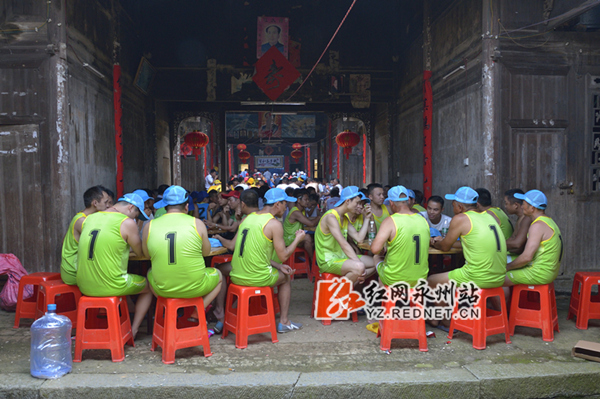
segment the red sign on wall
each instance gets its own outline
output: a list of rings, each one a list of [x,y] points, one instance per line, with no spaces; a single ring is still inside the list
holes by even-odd
[[[281,52],[272,46],[256,63],[256,73],[253,78],[254,81],[269,98],[274,101],[301,75],[289,61],[285,58]]]

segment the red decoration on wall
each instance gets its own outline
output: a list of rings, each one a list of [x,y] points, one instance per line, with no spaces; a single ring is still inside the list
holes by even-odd
[[[192,155],[193,151],[191,147],[189,145],[184,142],[180,144],[180,155],[181,155],[185,158],[187,158],[187,156]]]
[[[194,131],[189,133],[184,136],[184,141],[188,146],[192,148],[192,151],[198,161],[198,155],[202,153],[202,149],[209,143],[209,136],[202,132]],[[204,161],[206,165],[206,156]]]
[[[123,161],[122,128],[121,117],[122,119],[122,110],[121,95],[122,91],[120,83],[121,73],[121,66],[115,64],[113,67],[113,87],[114,91],[113,98],[114,114],[115,132],[115,136],[117,176],[116,182],[117,198],[123,197],[124,192],[123,172],[124,170]]]
[[[267,146],[264,151],[265,154],[268,155],[269,155],[273,154],[274,150],[271,146]]]
[[[307,168],[307,176],[312,177],[313,175],[311,161],[310,150],[310,146],[307,146],[306,149]]]
[[[423,76],[423,144],[424,142],[423,151],[423,191],[426,199],[430,198],[432,194],[432,114],[432,89],[430,79],[432,75],[432,71],[424,71]]]
[[[241,151],[242,150],[244,150],[248,147],[244,144],[238,144],[236,148]]]
[[[302,145],[298,143],[294,143],[292,146],[292,147],[294,150],[298,150],[302,148]]]
[[[367,142],[365,133],[363,133],[363,185],[367,184],[366,183],[366,144]]]
[[[233,150],[232,146],[228,146],[228,173],[229,175],[233,174],[232,165],[232,154]]]
[[[344,154],[347,160],[352,151],[352,147],[356,146],[360,141],[360,137],[358,133],[346,130],[336,135],[336,142],[338,146],[344,148]]]
[[[295,81],[300,77],[300,74],[277,48],[273,46],[259,59],[255,65],[256,73],[252,79],[266,95],[273,101],[274,101]]]
[[[290,155],[294,160],[298,161],[302,158],[303,154],[302,150],[296,149],[292,151]]]
[[[250,157],[251,156],[249,152],[244,150],[241,150],[238,155],[241,161],[242,160],[244,162],[248,160]]]

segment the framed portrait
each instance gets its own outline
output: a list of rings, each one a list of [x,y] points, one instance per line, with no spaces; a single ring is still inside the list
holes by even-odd
[[[283,55],[288,59],[289,22],[289,18],[275,17],[258,17],[257,26],[257,58],[262,58],[260,57],[273,46],[280,50]]]
[[[142,57],[135,76],[134,81],[134,85],[141,91],[145,94],[148,94],[153,80],[155,76],[156,71],[145,57]]]

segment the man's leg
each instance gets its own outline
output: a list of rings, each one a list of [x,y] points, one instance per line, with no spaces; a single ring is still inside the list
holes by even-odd
[[[280,323],[285,325],[289,325],[290,323],[288,316],[291,294],[291,280],[289,275],[287,275],[280,271],[278,271],[279,275],[276,283],[271,287],[278,287],[278,297],[280,308]]]
[[[360,260],[365,266],[365,279],[371,276],[372,275],[376,272],[376,264],[374,257],[368,256],[361,256]]]
[[[347,259],[343,263],[341,267],[341,275],[347,277],[354,285],[358,282],[363,282],[366,275],[365,270],[365,266],[364,262]],[[371,262],[372,264],[372,257]]]
[[[230,262],[218,264],[217,268],[221,274],[221,283],[219,287],[219,290],[216,296],[215,305],[213,312],[215,316],[220,322],[224,322],[224,317],[225,313],[224,311],[227,289],[226,277],[228,277],[232,269]],[[205,305],[207,303],[205,300]]]
[[[444,273],[432,274],[427,279],[429,286],[434,289],[440,284],[444,284],[449,282],[449,271]],[[426,320],[431,326],[436,327],[441,323],[444,324],[445,320]],[[435,303],[435,306],[443,306],[443,302]]]
[[[308,259],[309,264],[312,264],[312,259],[314,248],[312,236],[310,234],[306,234],[304,240],[299,244],[307,251],[308,255]]]
[[[202,297],[203,298],[204,308],[206,309],[211,302],[216,298],[218,294],[220,294],[222,283],[222,277],[221,273],[217,268],[217,271],[219,275],[219,279],[218,283],[212,291]]]
[[[135,309],[134,318],[131,326],[133,338],[135,339],[139,328],[144,318],[147,313],[152,301],[154,295],[150,289],[147,280],[146,284],[142,291],[139,294],[135,305]]]

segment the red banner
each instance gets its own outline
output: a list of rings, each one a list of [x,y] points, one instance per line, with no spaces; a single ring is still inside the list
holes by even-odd
[[[366,138],[366,134],[363,133],[363,185],[367,184],[366,183],[366,142],[367,144]]]
[[[424,71],[423,78],[423,191],[426,200],[432,196],[432,117],[433,113],[432,106],[432,89],[430,79],[432,75],[432,71]]]
[[[297,80],[300,74],[277,48],[273,46],[258,60],[255,66],[256,70],[253,80],[270,99],[274,101],[295,81]]]
[[[122,197],[124,193],[123,170],[123,156],[122,133],[122,122],[121,124],[122,114],[121,94],[122,92],[120,83],[121,73],[121,66],[115,64],[113,67],[113,78],[114,94],[113,98],[115,131],[116,160],[117,176],[116,183],[117,199]]]

